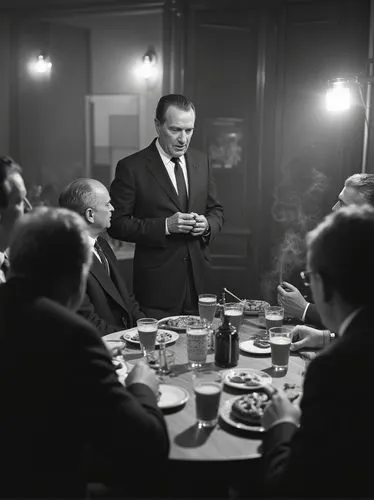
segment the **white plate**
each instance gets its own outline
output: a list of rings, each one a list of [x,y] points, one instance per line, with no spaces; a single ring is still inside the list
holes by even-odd
[[[237,398],[233,398],[228,400],[221,406],[220,411],[220,416],[224,422],[231,426],[241,430],[244,430],[254,432],[264,432],[264,428],[261,426],[251,425],[245,424],[236,420],[231,414],[231,409],[233,404]]]
[[[266,348],[261,348],[254,345],[254,340],[256,339],[250,339],[250,340],[242,342],[239,345],[240,349],[245,352],[253,354],[261,354],[263,355],[267,354],[271,354],[271,348],[270,346]]]
[[[188,401],[189,397],[188,392],[184,389],[180,387],[166,384],[160,384],[159,387],[160,397],[158,401],[158,407],[162,409],[168,409],[178,407],[184,404]]]
[[[255,369],[245,368],[238,368],[226,371],[224,375],[224,383],[228,386],[238,389],[247,390],[256,390],[263,387],[265,385],[271,384],[272,380],[272,377],[266,373]],[[258,379],[258,383],[251,385],[247,385],[244,383],[233,382],[231,379],[232,376],[236,376],[240,374],[245,374],[251,376],[256,376]]]
[[[140,342],[139,342],[138,338],[133,338],[138,336],[137,328],[133,328],[123,333],[124,334],[120,337],[122,338],[128,342],[140,346]],[[174,343],[179,337],[178,333],[175,332],[170,330],[160,329],[159,328],[158,333],[164,333],[168,338],[167,342],[166,340],[166,345],[168,345]],[[159,343],[156,338],[156,347],[158,347]]]

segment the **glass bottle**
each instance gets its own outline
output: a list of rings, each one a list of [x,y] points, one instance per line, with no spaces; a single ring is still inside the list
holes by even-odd
[[[237,366],[239,357],[239,338],[237,329],[232,326],[229,321],[229,317],[223,314],[223,322],[216,332],[215,345],[215,364],[223,368],[228,368]]]

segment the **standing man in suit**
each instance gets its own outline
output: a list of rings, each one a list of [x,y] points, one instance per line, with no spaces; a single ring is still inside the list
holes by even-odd
[[[81,214],[87,224],[90,244],[93,254],[93,258],[87,281],[87,287],[84,299],[77,312],[90,321],[97,329],[101,336],[123,329],[136,326],[136,320],[145,316],[140,310],[138,304],[133,295],[129,293],[125,282],[121,275],[116,257],[107,241],[100,235],[110,227],[113,208],[108,191],[102,183],[93,179],[82,178],[73,181],[64,189],[59,198],[59,205]]]
[[[149,316],[160,318],[172,315],[197,314],[197,294],[209,291],[209,279],[210,265],[209,244],[221,229],[223,222],[223,209],[217,198],[212,172],[205,155],[189,148],[195,125],[195,109],[193,103],[183,95],[171,94],[161,97],[156,110],[155,125],[158,136],[149,147],[119,161],[110,190],[114,211],[112,223],[109,233],[112,237],[136,243],[134,262],[134,291],[143,311]]]
[[[134,494],[142,486],[143,470],[156,471],[156,463],[164,466],[170,447],[164,418],[157,406],[158,381],[147,365],[136,365],[126,378],[126,388],[119,383],[110,355],[92,325],[74,313],[82,300],[92,255],[85,225],[81,217],[69,210],[41,208],[21,219],[17,225],[10,247],[11,274],[7,282],[0,287],[0,392],[2,403],[0,414],[0,436],[2,460],[2,477],[0,483],[0,497],[4,498],[85,498],[86,472],[85,449],[89,446],[100,455],[104,454],[110,462],[106,476],[116,486],[123,484],[125,493]]]
[[[342,498],[374,497],[374,490],[372,458],[374,439],[374,430],[369,402],[373,384],[372,365],[374,349],[373,315],[374,295],[374,209],[366,205],[346,207],[330,215],[314,230],[308,234],[307,274],[309,278],[314,300],[324,324],[332,331],[337,332],[337,339],[311,362],[306,373],[300,409],[292,404],[282,392],[275,393],[263,416],[263,425],[267,431],[264,435],[263,456],[265,471],[265,485],[273,496],[287,498],[291,496],[319,498],[337,497]]]
[[[288,282],[284,282],[285,287],[278,285],[278,291],[279,303],[283,306],[287,315],[294,317],[308,324],[319,327],[323,327],[322,321],[315,305],[306,301],[306,300],[298,289]],[[338,200],[332,208],[335,211],[342,207],[352,205],[362,205],[366,203],[370,205],[374,206],[374,174],[359,173],[353,175],[346,179],[344,186],[339,195]],[[324,345],[322,336],[320,345]]]
[[[21,167],[17,164],[9,156],[2,156],[0,159],[0,284],[4,282],[9,268],[8,257],[6,251],[8,247],[11,234],[18,219],[23,215],[25,211],[29,211],[31,206],[26,197],[26,188],[21,173]]]

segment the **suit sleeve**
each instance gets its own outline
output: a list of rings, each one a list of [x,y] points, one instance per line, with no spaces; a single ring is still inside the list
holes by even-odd
[[[95,327],[98,332],[100,336],[103,336],[115,332],[124,328],[124,325],[117,325],[111,324],[106,321],[97,314],[94,306],[86,292],[81,305],[77,313],[86,319]]]
[[[216,187],[211,167],[208,164],[208,183],[207,202],[205,215],[208,221],[210,228],[210,234],[205,241],[203,236],[203,242],[208,243],[220,232],[224,221],[223,208],[221,204],[218,200]]]
[[[131,242],[139,243],[143,245],[165,247],[166,245],[165,222],[165,217],[149,218],[138,218],[134,216],[136,201],[137,186],[133,170],[130,167],[128,160],[125,158],[118,163],[116,170],[115,177],[111,185],[110,190],[111,202],[114,208],[111,222],[111,226],[108,230],[109,235],[114,238]]]
[[[321,318],[319,314],[315,305],[315,304],[311,303],[308,308],[305,317],[305,323],[319,328],[324,328]]]
[[[335,451],[331,444],[330,437],[334,435],[334,425],[336,425],[334,403],[331,396],[332,370],[322,355],[312,361],[307,370],[301,404],[302,415],[299,428],[289,423],[281,423],[269,429],[264,437],[263,448],[263,458],[265,473],[265,486],[269,494],[280,497],[291,495],[305,496],[306,488],[313,488],[318,472],[329,468],[328,464],[332,460],[331,453]],[[325,418],[329,413],[329,420]],[[330,381],[326,385],[326,380]]]
[[[169,440],[165,421],[161,412],[158,408],[155,396],[148,386],[141,384],[133,384],[127,390],[119,382],[108,352],[98,335],[87,324],[87,328],[80,328],[79,332],[73,332],[71,360],[72,368],[76,374],[76,396],[81,414],[86,430],[88,443],[95,449],[104,450],[112,461],[113,473],[117,471],[120,481],[131,459],[131,466],[139,466],[145,462],[166,460],[169,452]]]

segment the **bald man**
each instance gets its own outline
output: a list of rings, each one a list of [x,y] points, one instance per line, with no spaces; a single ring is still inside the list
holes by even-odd
[[[65,187],[59,198],[60,206],[78,212],[85,220],[88,227],[89,239],[93,254],[93,260],[87,281],[87,287],[85,297],[78,313],[93,323],[101,336],[120,330],[136,326],[136,320],[144,316],[134,296],[130,294],[118,267],[118,262],[108,242],[100,235],[110,227],[113,208],[108,191],[102,183],[93,179],[82,178],[75,180]]]

